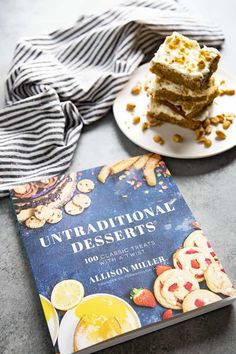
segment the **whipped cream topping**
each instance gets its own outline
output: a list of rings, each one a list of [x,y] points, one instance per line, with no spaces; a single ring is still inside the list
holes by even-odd
[[[163,44],[159,48],[152,60],[153,63],[159,63],[164,65],[183,74],[189,75],[193,77],[193,78],[198,77],[202,78],[209,73],[212,62],[218,57],[219,59],[220,55],[218,50],[214,48],[203,46],[205,47],[201,48],[197,41],[188,38],[174,31],[171,36],[167,36]]]

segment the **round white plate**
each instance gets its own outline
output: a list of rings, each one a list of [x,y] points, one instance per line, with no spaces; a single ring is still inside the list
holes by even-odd
[[[51,303],[47,298],[40,294],[40,298],[43,309],[47,323],[50,334],[52,341],[53,345],[55,345],[58,336],[59,328],[59,320],[57,312]],[[48,312],[49,310],[50,314],[46,312]],[[47,320],[47,316],[49,317]]]
[[[99,297],[100,298],[105,296],[111,299],[111,305],[112,303],[112,298],[114,298],[120,302],[124,306],[125,306],[129,313],[129,317],[130,330],[136,329],[142,326],[137,314],[131,306],[126,302],[122,299],[116,296],[108,294],[94,294],[85,297],[79,305],[72,309],[66,312],[64,316],[61,321],[60,326],[58,338],[58,345],[60,354],[69,354],[74,352],[73,342],[75,330],[80,319],[76,315],[76,311],[81,304],[88,302],[95,297]]]
[[[173,124],[165,123],[159,127],[152,127],[143,132],[141,129],[142,122],[146,121],[146,113],[148,101],[148,97],[143,89],[139,95],[135,95],[131,94],[131,90],[139,81],[143,84],[149,75],[148,64],[144,64],[137,69],[128,83],[119,94],[114,103],[113,110],[116,122],[123,133],[133,142],[139,146],[149,151],[157,153],[166,156],[184,159],[191,158],[204,158],[221,153],[235,146],[236,144],[236,119],[229,129],[224,131],[227,137],[225,140],[215,140],[215,130],[219,129],[223,131],[222,124],[217,127],[213,127],[211,135],[207,136],[212,140],[212,146],[209,148],[205,148],[204,145],[196,142],[194,131]],[[236,114],[236,96],[229,96],[225,95],[216,98],[213,103],[204,113],[205,117],[224,113],[232,114]],[[226,72],[219,68],[216,74],[217,81],[225,80],[228,88],[236,89],[236,79]],[[182,135],[184,139],[183,143],[176,144],[172,140],[172,135],[177,134]],[[161,145],[153,141],[153,136],[156,134],[160,135],[165,141],[165,145]],[[126,110],[127,103],[133,103],[137,105],[133,113]],[[132,124],[132,118],[137,115],[141,117],[141,122],[136,125]]]

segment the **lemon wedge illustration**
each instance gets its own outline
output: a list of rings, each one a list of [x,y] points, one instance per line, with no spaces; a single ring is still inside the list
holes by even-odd
[[[40,294],[40,299],[45,316],[53,344],[54,346],[55,344],[58,336],[59,328],[59,320],[58,315],[55,309],[47,298]]]
[[[99,316],[94,314],[84,315],[80,320],[75,330],[74,337],[74,351],[80,350],[87,347],[111,338],[116,336],[122,334],[122,330],[119,321],[114,317],[107,319],[103,316]]]
[[[51,297],[51,302],[54,307],[59,310],[66,311],[74,307],[80,303],[84,296],[84,288],[81,282],[80,282],[76,280],[68,279],[69,280],[64,280],[55,285],[52,292]]]

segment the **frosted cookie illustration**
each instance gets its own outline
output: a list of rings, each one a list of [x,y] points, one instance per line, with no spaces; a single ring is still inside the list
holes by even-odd
[[[90,206],[91,202],[91,201],[90,197],[85,194],[81,194],[83,193],[76,195],[72,200],[74,204],[80,207],[84,208],[88,208]]]
[[[83,213],[84,209],[82,206],[78,206],[73,203],[73,201],[69,201],[65,206],[66,207],[64,207],[67,214],[71,215],[75,216],[73,215],[78,215],[82,213]]]
[[[210,264],[214,262],[214,258],[207,252],[204,250],[197,247],[186,247],[176,251],[173,256],[173,261],[175,268],[179,269],[183,269],[186,270],[192,274],[198,282],[200,282],[204,280],[204,273],[207,268]]]
[[[233,285],[229,278],[225,272],[221,264],[217,262],[210,264],[204,274],[208,288],[213,291],[217,293],[221,293],[228,296],[236,296],[236,291],[233,287]]]
[[[80,180],[77,184],[77,188],[80,192],[84,193],[88,193],[92,191],[93,190],[95,186],[93,181],[89,179],[84,179]]]
[[[221,297],[208,290],[203,289],[199,289],[192,292],[187,295],[183,302],[183,312],[187,312],[196,309],[221,300]]]
[[[31,216],[30,218],[26,220],[25,225],[29,228],[34,229],[39,228],[45,225],[46,221],[47,220],[41,220],[35,217],[36,216]]]
[[[215,260],[217,260],[217,257],[214,251],[211,246],[211,245],[207,239],[204,235],[202,230],[196,230],[189,235],[184,242],[184,247],[198,247],[210,253],[211,256],[214,257]]]
[[[184,270],[172,269],[164,272],[159,276],[157,278],[154,284],[154,293],[157,300],[161,305],[167,308],[179,310],[182,309],[182,304],[184,299],[190,292],[194,290],[199,289],[199,285],[197,280],[188,272]]]

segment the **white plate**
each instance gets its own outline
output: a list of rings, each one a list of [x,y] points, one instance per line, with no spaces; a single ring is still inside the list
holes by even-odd
[[[112,299],[118,300],[120,304],[125,307],[128,314],[126,325],[130,327],[129,331],[141,327],[141,324],[137,314],[131,306],[126,302],[122,299],[116,296],[108,294],[94,294],[85,297],[79,305],[72,309],[66,312],[60,324],[58,339],[58,343],[60,354],[69,354],[74,352],[73,343],[74,333],[77,325],[80,319],[76,314],[76,310],[82,305],[86,302],[89,302],[95,298],[102,298],[105,296],[108,300],[107,306],[112,306]]]
[[[114,103],[113,110],[116,122],[123,133],[133,142],[144,149],[166,156],[183,159],[192,158],[204,158],[221,153],[235,146],[236,144],[236,121],[231,125],[229,129],[224,131],[227,136],[226,140],[215,140],[215,129],[222,129],[222,124],[217,127],[213,127],[212,133],[208,136],[212,141],[212,146],[209,148],[205,148],[204,145],[196,142],[194,132],[189,129],[183,128],[173,124],[165,123],[160,127],[151,127],[142,133],[141,126],[142,122],[146,121],[145,115],[146,113],[148,98],[144,90],[137,96],[131,94],[131,90],[137,82],[144,83],[148,75],[148,64],[144,64],[137,69],[130,80],[124,88],[119,94]],[[223,113],[236,114],[236,96],[229,96],[225,95],[216,98],[213,103],[204,114],[210,116],[214,116]],[[216,75],[217,82],[224,79],[228,87],[236,89],[236,79],[226,72],[219,68]],[[177,144],[172,141],[172,136],[177,133],[183,136],[185,142]],[[156,134],[160,135],[165,141],[165,145],[161,145],[153,141],[153,136]],[[136,103],[135,113],[128,112],[126,109],[126,103]],[[137,115],[141,117],[141,123],[134,125],[132,123],[132,118]]]
[[[40,294],[40,298],[43,309],[48,327],[53,344],[54,346],[55,344],[58,336],[59,328],[59,320],[57,312],[51,303],[47,298]]]

